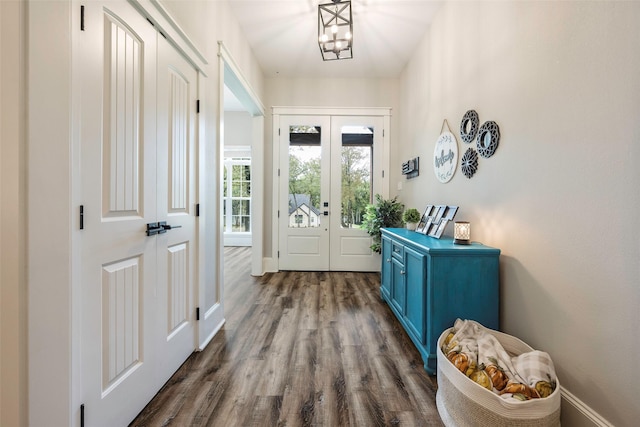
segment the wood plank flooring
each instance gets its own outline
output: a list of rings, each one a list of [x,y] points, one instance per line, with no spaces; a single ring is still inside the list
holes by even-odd
[[[130,425],[137,426],[442,426],[435,404],[436,381],[424,371],[420,355],[388,307],[379,297],[379,273],[297,272],[279,272],[258,278],[250,276],[250,248],[225,248],[225,307],[226,323],[205,350],[191,356]]]

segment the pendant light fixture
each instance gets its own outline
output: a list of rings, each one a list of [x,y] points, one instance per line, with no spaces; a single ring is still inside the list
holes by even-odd
[[[330,0],[333,3],[321,4],[318,7],[318,39],[320,50],[324,61],[343,59],[349,59],[353,58],[352,45],[353,27],[351,1]]]

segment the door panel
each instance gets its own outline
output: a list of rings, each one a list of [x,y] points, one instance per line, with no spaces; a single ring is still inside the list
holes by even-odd
[[[154,338],[150,325],[155,321],[156,245],[154,240],[145,236],[145,224],[156,219],[155,157],[156,101],[155,89],[156,31],[125,2],[92,2],[85,10],[86,30],[78,40],[79,50],[86,63],[80,78],[80,118],[82,197],[85,208],[81,247],[82,302],[81,327],[82,400],[87,408],[86,425],[126,425],[156,393],[153,356]]]
[[[171,376],[194,350],[196,346],[195,308],[195,258],[192,251],[196,248],[195,205],[195,156],[196,148],[195,127],[197,88],[197,72],[164,38],[160,37],[158,43],[158,74],[157,105],[158,117],[167,118],[157,122],[157,167],[158,221],[166,221],[171,228],[157,236],[158,282],[158,322],[159,328],[156,349],[160,355],[158,369],[162,383]]]
[[[399,313],[404,314],[405,309],[406,287],[406,283],[405,266],[393,256],[391,262],[392,274],[392,287],[391,285],[392,304],[395,306]]]
[[[405,315],[407,319],[407,324],[421,343],[425,343],[425,312],[424,308],[426,303],[426,286],[427,280],[425,272],[426,257],[410,248],[405,246],[404,252],[406,273],[406,310]]]
[[[382,192],[382,180],[378,172],[382,170],[382,139],[383,117],[349,116],[333,116],[331,126],[331,203],[333,207],[330,223],[330,270],[335,271],[380,271],[380,256],[370,249],[372,240],[368,233],[360,228],[364,215],[366,205],[372,202],[374,194]]]
[[[329,267],[329,226],[328,219],[329,209],[328,205],[330,178],[329,172],[330,164],[330,119],[325,116],[282,116],[280,120],[280,194],[280,222],[279,245],[280,249],[279,266],[281,270],[298,270],[327,271]]]

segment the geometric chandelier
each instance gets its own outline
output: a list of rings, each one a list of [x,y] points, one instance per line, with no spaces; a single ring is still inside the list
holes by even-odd
[[[318,5],[318,39],[320,50],[324,61],[343,59],[349,59],[353,58],[352,45],[353,31],[353,27],[351,5],[351,1],[331,0],[332,3]]]

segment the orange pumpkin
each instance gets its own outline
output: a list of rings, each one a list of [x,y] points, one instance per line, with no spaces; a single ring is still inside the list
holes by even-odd
[[[508,377],[501,368],[495,365],[488,365],[485,369],[493,385],[496,390],[500,391],[504,389],[508,382]]]
[[[527,399],[540,398],[539,394],[534,387],[532,388],[525,384],[519,383],[510,382],[504,389],[500,394],[511,393],[515,395],[520,394],[526,397]]]
[[[465,353],[455,352],[456,351],[448,353],[447,357],[452,363],[456,368],[466,375],[466,372],[469,367],[470,363],[469,357]]]

